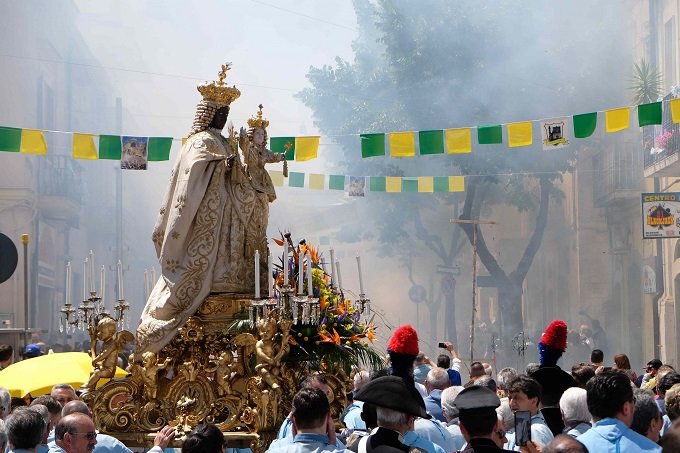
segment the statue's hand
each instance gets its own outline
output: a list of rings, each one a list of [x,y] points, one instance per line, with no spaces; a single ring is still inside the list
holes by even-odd
[[[226,162],[227,169],[231,169],[233,167],[236,156],[235,154],[234,154],[227,157]]]
[[[247,154],[248,151],[251,144],[250,145],[250,141],[248,138],[247,132],[245,128],[241,127],[239,133],[239,145],[240,149],[245,153],[243,154]]]

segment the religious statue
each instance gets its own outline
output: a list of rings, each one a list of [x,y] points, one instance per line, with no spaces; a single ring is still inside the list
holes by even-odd
[[[158,387],[158,373],[167,368],[170,364],[173,358],[169,357],[162,363],[158,363],[157,355],[153,352],[148,351],[142,355],[143,363],[143,367],[141,371],[141,376],[144,387],[144,393],[147,404],[154,404],[157,397]]]
[[[240,91],[224,82],[229,65],[224,65],[217,81],[197,86],[203,98],[198,105],[193,126],[172,171],[169,183],[152,236],[162,271],[145,306],[137,332],[136,350],[139,355],[147,351],[158,352],[171,341],[177,332],[198,309],[210,293],[234,294],[252,298],[255,279],[253,261],[257,249],[262,261],[260,269],[266,269],[268,205],[262,202],[260,194],[267,192],[267,200],[275,196],[272,187],[265,188],[266,179],[257,172],[259,164],[251,164],[250,173],[255,171],[259,183],[255,183],[239,157],[238,147],[242,149],[248,161],[256,162],[249,157],[250,139],[242,127],[239,134],[230,129],[228,138],[222,135],[231,103],[240,96]],[[258,150],[265,145],[259,142],[252,150]]]
[[[96,339],[102,341],[102,347],[98,354],[96,352],[96,340],[92,342],[91,352],[92,362],[94,369],[88,381],[82,388],[88,391],[94,389],[99,380],[103,378],[112,378],[115,374],[118,359],[118,355],[123,349],[126,344],[134,340],[133,335],[127,331],[116,332],[116,321],[107,316],[97,322],[96,333]]]
[[[275,389],[280,387],[277,380],[280,374],[280,362],[289,349],[288,339],[290,335],[290,329],[291,325],[284,320],[281,320],[281,326],[275,317],[271,316],[259,321],[258,325],[260,337],[256,344],[256,362],[255,371],[270,388]],[[279,330],[282,332],[277,336]]]

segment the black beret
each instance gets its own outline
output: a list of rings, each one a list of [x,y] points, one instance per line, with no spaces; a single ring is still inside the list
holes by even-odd
[[[495,392],[485,387],[477,386],[472,386],[463,390],[458,394],[453,403],[458,410],[462,413],[467,411],[490,410],[495,410],[501,404],[499,399]]]
[[[386,408],[423,418],[430,418],[430,416],[421,405],[422,398],[418,392],[414,387],[408,385],[402,378],[395,376],[385,376],[372,380],[361,389],[355,396],[355,400],[362,401]]]

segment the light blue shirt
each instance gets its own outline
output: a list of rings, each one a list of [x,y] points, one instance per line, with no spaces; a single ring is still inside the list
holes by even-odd
[[[449,423],[446,427],[447,431],[451,434],[455,442],[455,446],[454,451],[462,450],[466,442],[462,433],[460,427],[457,423]]]
[[[668,428],[670,428],[670,427],[672,423],[668,415],[664,413],[663,418],[663,423],[662,427],[660,431],[660,436],[662,437]]]
[[[588,423],[582,422],[570,428],[566,426],[564,430],[563,429],[563,433],[575,438],[583,434],[591,428],[591,425]]]
[[[451,452],[457,450],[455,449],[456,441],[443,424],[433,419],[429,419],[417,418],[414,423],[414,432],[420,437],[429,441],[435,445],[441,447],[444,452]],[[413,445],[421,448],[419,445]]]
[[[278,432],[276,440],[285,440],[285,444],[289,444],[293,443],[294,439],[293,432],[293,426],[292,421],[289,414],[284,421],[281,426]],[[345,445],[338,439],[336,439],[336,446],[341,450],[345,449]],[[284,442],[281,442],[280,445],[284,444]]]
[[[531,440],[542,447],[551,441],[554,437],[551,431],[547,425],[541,412],[540,411],[530,419],[531,427]],[[520,451],[520,446],[516,445],[514,428],[506,433],[506,437],[508,441],[504,446],[504,448],[509,450]]]
[[[345,425],[347,429],[356,430],[367,430],[366,425],[364,421],[361,417],[362,412],[364,403],[360,401],[356,401],[349,405],[343,414],[340,419]]]
[[[306,433],[298,433],[294,438],[292,442],[282,439],[275,440],[270,446],[267,452],[274,453],[310,453],[333,452],[350,452],[343,448],[339,448],[329,443],[329,439],[326,435]]]
[[[576,439],[581,442],[592,452],[609,452],[616,453],[639,452],[661,452],[661,447],[649,439],[632,430],[621,421],[614,418],[606,418],[595,423],[592,428]]]
[[[96,444],[93,453],[132,453],[132,451],[128,448],[119,440],[112,436],[100,433],[97,433]],[[64,450],[56,444],[54,440],[48,443],[49,450],[48,453],[64,453]]]

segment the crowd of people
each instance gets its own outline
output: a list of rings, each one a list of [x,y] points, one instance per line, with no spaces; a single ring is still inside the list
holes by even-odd
[[[521,370],[505,367],[496,373],[488,363],[474,362],[468,366],[460,360],[452,343],[444,343],[446,352],[432,361],[418,348],[417,332],[409,325],[396,329],[388,345],[386,367],[381,370],[355,370],[351,377],[352,391],[346,395],[345,410],[336,421],[331,414],[331,403],[335,397],[323,373],[312,373],[303,380],[291,403],[291,410],[268,449],[271,453],[352,451],[357,453],[411,451],[431,453],[508,451],[537,452],[680,452],[680,372],[656,359],[649,360],[642,373],[634,373],[626,354],[617,354],[609,359],[598,349],[591,350],[589,359],[564,369],[557,366],[568,346],[566,324],[558,320],[549,325],[538,344],[540,361]],[[62,384],[54,387],[49,395],[38,396],[30,402],[19,398],[11,399],[8,391],[0,387],[0,451],[64,452],[68,453],[105,452],[125,453],[132,451],[114,437],[97,432],[89,409],[70,385]],[[216,425],[201,422],[182,442],[182,452],[224,452],[226,448],[223,435]],[[153,451],[159,453],[173,442],[176,430],[165,426],[155,436]],[[9,367],[8,348],[0,345],[0,367]]]

